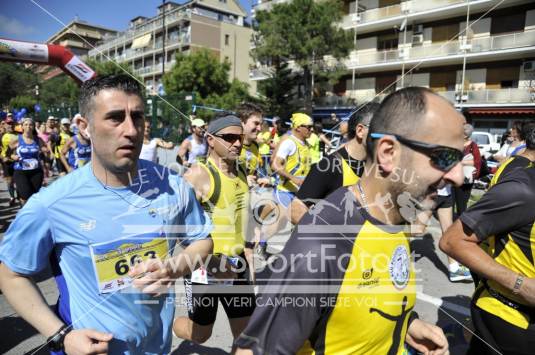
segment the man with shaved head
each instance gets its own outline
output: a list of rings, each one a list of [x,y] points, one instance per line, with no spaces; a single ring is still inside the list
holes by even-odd
[[[258,297],[262,301],[257,307],[247,327],[236,342],[239,354],[294,353],[305,350],[321,353],[354,354],[400,354],[406,344],[421,353],[448,354],[448,343],[441,329],[418,319],[414,309],[416,297],[416,276],[412,264],[408,229],[403,224],[413,222],[419,211],[433,208],[437,195],[436,190],[450,183],[458,186],[463,180],[461,164],[463,141],[463,118],[450,103],[426,88],[410,87],[391,94],[382,102],[371,123],[367,140],[367,154],[364,173],[356,185],[340,188],[312,208],[304,215],[280,256],[273,265],[271,278]]]

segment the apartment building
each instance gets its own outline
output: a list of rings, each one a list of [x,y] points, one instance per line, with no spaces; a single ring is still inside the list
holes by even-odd
[[[378,96],[383,96],[401,87],[412,85],[429,87],[455,104],[478,129],[499,133],[505,130],[513,120],[535,116],[535,1],[523,0],[360,0],[344,2],[345,15],[340,25],[346,30],[356,30],[354,45],[355,49],[343,62],[348,71],[326,96],[315,100],[317,110],[361,104]],[[268,10],[273,4],[285,0],[276,0],[258,3],[254,10]],[[251,73],[252,78],[260,80],[267,76],[261,67]]]
[[[98,46],[89,52],[89,57],[104,61],[111,60],[128,63],[133,69],[135,73],[143,79],[148,88],[156,90],[161,87],[162,73],[170,71],[175,62],[175,54],[180,53],[188,54],[203,47],[209,49],[223,61],[228,60],[231,64],[229,75],[231,80],[235,78],[250,84],[249,77],[249,70],[252,63],[249,54],[250,39],[253,31],[245,22],[247,15],[236,0],[192,0],[183,4],[168,2],[159,6],[157,15],[153,17],[138,16],[130,21],[129,28],[112,36],[105,37]],[[252,93],[256,92],[256,83],[252,83],[251,88]]]
[[[118,31],[100,26],[91,24],[76,17],[63,28],[51,36],[45,43],[54,44],[63,46],[67,48],[76,55],[83,58],[88,54],[89,50],[105,37],[116,35]],[[63,71],[56,67],[41,66],[35,66],[35,71],[43,75],[43,79],[47,80],[63,73]]]

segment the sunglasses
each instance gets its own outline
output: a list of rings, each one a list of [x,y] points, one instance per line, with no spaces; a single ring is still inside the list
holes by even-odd
[[[220,138],[227,142],[232,144],[239,140],[241,142],[243,142],[244,138],[244,134],[233,134],[229,133],[227,134],[215,134],[212,136],[219,138]]]
[[[399,135],[387,133],[371,133],[370,136],[373,139],[378,139],[387,136],[393,136],[402,144],[416,151],[423,153],[429,157],[432,165],[436,168],[444,172],[448,172],[460,162],[462,161],[463,156],[463,152],[457,149],[445,146],[411,140]]]

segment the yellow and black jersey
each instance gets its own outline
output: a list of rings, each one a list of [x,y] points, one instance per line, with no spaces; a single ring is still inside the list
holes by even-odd
[[[255,142],[253,142],[249,145],[244,144],[240,153],[239,161],[242,166],[248,175],[256,175],[256,173],[261,161],[261,157],[259,149],[259,145]]]
[[[309,207],[319,200],[323,199],[340,187],[345,186],[349,186],[357,183],[364,170],[364,161],[357,160],[350,157],[347,151],[344,147],[331,154],[324,157],[316,164],[312,165],[311,169],[297,193],[296,196]]]
[[[414,276],[408,237],[400,226],[385,226],[371,216],[362,208],[351,191],[346,188],[340,188],[317,204],[305,215],[293,233],[280,256],[271,267],[272,272],[269,281],[261,287],[261,292],[257,298],[257,307],[245,330],[235,343],[240,347],[252,349],[255,354],[401,354],[404,349],[404,341],[416,298]]]
[[[500,165],[500,166],[496,172],[489,185],[489,189],[506,176],[513,171],[518,168],[524,168],[534,163],[527,158],[522,156],[515,156],[510,158]]]
[[[210,217],[214,227],[211,234],[214,245],[213,250],[214,254],[223,254],[229,256],[239,256],[243,251],[246,238],[248,218],[249,195],[249,191],[245,174],[239,168],[237,177],[231,178],[224,174],[215,164],[210,157],[205,164],[199,163],[208,173],[210,177],[210,189],[209,194],[202,199],[201,205]]]
[[[460,216],[462,223],[475,233],[479,240],[484,241],[489,240],[489,248],[487,252],[499,263],[515,272],[531,278],[535,277],[535,264],[534,260],[535,248],[535,164],[531,163],[513,169],[511,164],[524,163],[519,157],[509,162],[510,169],[498,179],[497,183],[475,204]],[[500,285],[489,280],[479,283],[474,295],[474,302],[479,308],[523,329],[533,328],[535,323],[533,308],[522,305],[522,300]]]

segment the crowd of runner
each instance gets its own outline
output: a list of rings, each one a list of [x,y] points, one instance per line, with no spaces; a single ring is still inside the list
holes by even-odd
[[[126,76],[106,76],[83,83],[79,100],[80,112],[73,119],[49,117],[45,124],[25,118],[16,123],[9,113],[1,126],[1,160],[12,207],[18,201],[22,207],[0,244],[0,288],[14,309],[45,337],[53,353],[169,353],[173,336],[203,344],[212,334],[219,303],[224,307],[234,339],[234,352],[242,354],[338,353],[342,354],[448,354],[448,342],[441,328],[419,319],[415,311],[416,285],[409,240],[422,233],[434,213],[444,233],[439,245],[447,255],[450,282],[475,282],[475,291],[471,305],[474,330],[469,354],[533,354],[535,334],[535,122],[518,122],[493,158],[501,164],[484,196],[471,207],[467,206],[475,181],[488,173],[477,144],[471,140],[473,128],[449,102],[425,88],[408,87],[391,94],[382,101],[365,104],[340,122],[341,145],[337,147],[307,113],[295,112],[287,119],[267,120],[261,106],[247,102],[208,121],[194,117],[189,121],[191,136],[176,144],[151,136],[151,122],[145,118],[140,85]],[[60,295],[54,311],[48,307],[30,277],[51,265]],[[174,318],[175,294],[170,291],[181,277],[185,288],[187,316]],[[267,247],[274,236],[288,230],[292,232],[281,253],[270,255]],[[158,163],[158,149],[172,150],[176,145],[178,170]],[[258,279],[255,272],[259,260],[270,265],[268,276]],[[39,189],[57,174],[47,188]],[[302,297],[307,305],[297,304]]]

